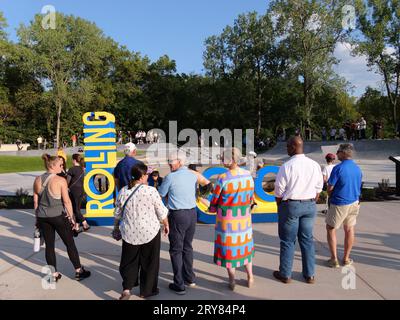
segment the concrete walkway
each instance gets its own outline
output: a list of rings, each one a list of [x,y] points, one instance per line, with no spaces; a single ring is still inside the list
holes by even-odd
[[[378,187],[378,184],[382,182],[382,179],[389,179],[390,186],[395,186],[395,164],[387,158],[390,155],[400,155],[400,140],[366,140],[362,141],[353,141],[357,152],[355,160],[363,172],[363,181],[365,187]],[[23,173],[16,173],[0,174],[0,196],[15,195],[15,191],[21,187],[27,190],[32,194],[32,186],[35,177],[44,172],[25,172]],[[322,165],[325,165],[324,155],[329,152],[335,153],[341,141],[325,142],[314,141],[305,143],[305,154]],[[288,159],[286,151],[286,143],[279,142],[275,147],[265,153],[259,154],[257,159],[264,159],[266,163],[280,165]],[[33,150],[16,153],[0,153],[0,156],[6,154],[24,156],[39,156],[44,152],[41,150]],[[151,165],[158,168],[163,177],[170,172],[167,165],[158,166],[153,164]],[[139,151],[146,151],[150,145],[145,144],[137,145]],[[67,148],[66,151],[68,155],[78,152],[78,147],[74,148]],[[146,156],[142,153],[137,159],[144,161],[146,160]],[[123,146],[118,144],[117,149],[123,151]],[[46,151],[54,154],[55,150],[51,149]]]
[[[0,174],[0,196],[15,196],[17,189],[22,188],[28,191],[30,195],[33,195],[33,184],[36,177],[46,172],[44,171],[26,172],[12,173],[8,173]],[[135,158],[143,161],[146,158],[143,156],[139,156]],[[165,170],[160,173],[165,174],[167,173],[166,168],[163,169]],[[0,158],[1,161],[1,155]]]
[[[254,235],[256,250],[254,262],[255,286],[251,289],[245,287],[246,277],[243,269],[238,270],[237,277],[238,281],[237,290],[233,293],[227,288],[226,271],[212,263],[214,229],[214,225],[198,225],[193,245],[195,253],[194,265],[197,276],[197,287],[188,289],[186,296],[179,296],[169,291],[168,286],[173,276],[168,250],[168,240],[163,238],[162,243],[159,285],[160,295],[151,299],[247,300],[251,299],[400,299],[400,202],[380,202],[376,203],[363,203],[357,229],[357,241],[354,247],[352,257],[355,261],[356,275],[356,289],[344,290],[341,283],[346,275],[341,273],[342,269],[331,269],[323,265],[328,256],[324,218],[320,213],[317,218],[315,229],[316,251],[316,284],[308,285],[302,281],[300,253],[297,248],[294,265],[293,282],[287,285],[278,282],[271,276],[279,263],[279,240],[277,234],[277,224],[254,224]],[[117,299],[121,289],[121,280],[118,270],[121,248],[121,244],[110,237],[111,227],[93,227],[89,233],[81,234],[76,241],[83,265],[92,271],[92,277],[81,282],[72,281],[74,273],[63,245],[59,239],[56,244],[58,269],[64,275],[54,290],[43,290],[41,283],[41,269],[45,265],[44,248],[38,253],[33,253],[32,238],[34,217],[31,210],[0,210],[0,299],[35,299],[39,300],[56,299]],[[343,253],[343,232],[339,231],[339,254]],[[132,299],[137,299],[138,289],[134,288]]]

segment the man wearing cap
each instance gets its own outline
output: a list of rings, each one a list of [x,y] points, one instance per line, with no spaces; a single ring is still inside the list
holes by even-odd
[[[186,156],[184,152],[178,151],[170,154],[168,161],[171,172],[164,178],[163,182],[159,188],[159,192],[162,197],[168,196],[168,200],[169,214],[168,218],[170,227],[169,239],[170,243],[170,247],[169,251],[171,259],[174,276],[174,282],[169,285],[169,289],[180,295],[186,294],[185,285],[191,287],[195,286],[195,275],[193,271],[193,252],[192,243],[194,236],[197,219],[196,206],[196,190],[198,178],[194,173],[185,166]]]
[[[325,182],[326,184],[329,179],[332,171],[335,166],[334,162],[336,158],[335,154],[329,153],[324,157],[327,163],[327,165],[323,168],[322,172],[324,180],[324,184]]]
[[[125,145],[124,152],[125,156],[117,165],[114,171],[115,184],[118,191],[122,189],[124,186],[128,185],[131,179],[131,170],[133,166],[137,164],[142,162],[136,159],[135,158],[137,149],[135,144],[130,142]]]
[[[344,255],[342,261],[344,267],[353,263],[353,261],[350,257],[350,253],[354,242],[354,228],[356,224],[356,219],[359,213],[360,206],[359,199],[361,192],[362,178],[362,174],[361,170],[352,159],[354,150],[352,144],[341,144],[337,152],[337,156],[341,163],[335,166],[328,181],[328,192],[330,199],[330,206],[326,218],[327,239],[331,253],[331,257],[327,263],[329,267],[336,268],[340,267],[337,255],[337,246],[336,231],[343,224],[345,233],[344,250]]]

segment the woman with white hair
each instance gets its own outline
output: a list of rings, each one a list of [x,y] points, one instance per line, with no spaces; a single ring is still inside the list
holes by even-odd
[[[251,207],[254,196],[254,182],[250,172],[239,167],[238,163],[241,157],[241,151],[237,148],[227,148],[222,155],[222,161],[225,167],[229,169],[227,172],[219,176],[215,185],[210,207],[209,211],[216,213],[214,256],[214,261],[216,264],[227,268],[229,279],[229,286],[232,291],[235,287],[235,269],[244,265],[247,273],[248,287],[250,288],[254,282],[252,270],[252,261],[254,254],[254,244],[252,234]]]

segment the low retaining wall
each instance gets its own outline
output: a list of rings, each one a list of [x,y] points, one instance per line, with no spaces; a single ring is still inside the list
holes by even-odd
[[[1,144],[0,147],[0,152],[10,152],[27,151],[27,148],[31,145],[29,144],[22,144],[19,146],[23,148],[20,150],[18,150],[18,148],[16,144]]]

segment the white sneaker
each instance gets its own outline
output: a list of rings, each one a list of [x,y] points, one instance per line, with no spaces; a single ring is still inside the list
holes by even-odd
[[[185,286],[188,287],[196,287],[196,283],[194,282],[190,282],[192,283],[185,283]]]

